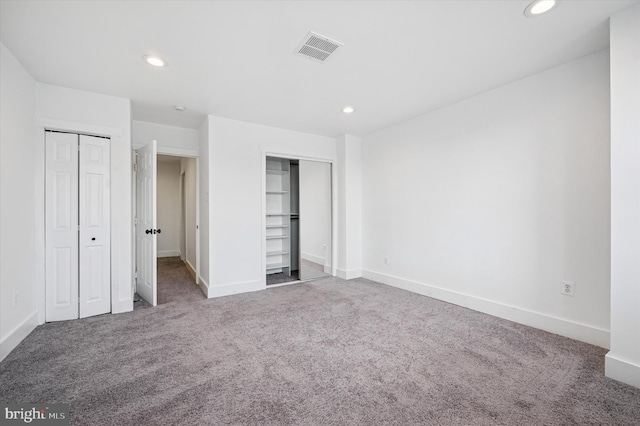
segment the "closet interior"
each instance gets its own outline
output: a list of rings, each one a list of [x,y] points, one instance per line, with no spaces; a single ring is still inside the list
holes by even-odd
[[[331,163],[273,157],[266,157],[266,284],[271,285],[301,280],[306,280],[331,275]]]

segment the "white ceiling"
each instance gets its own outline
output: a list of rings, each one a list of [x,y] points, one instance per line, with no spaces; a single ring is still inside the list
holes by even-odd
[[[134,119],[197,129],[206,114],[215,115],[330,136],[346,133],[364,135],[429,111],[608,47],[608,16],[639,0],[564,0],[549,14],[527,19],[522,13],[529,1],[258,1],[1,1],[0,6],[0,38],[37,81],[132,99]],[[294,55],[293,50],[310,29],[345,44],[327,63],[319,63]],[[142,55],[155,54],[164,58],[170,66],[158,70],[142,62]],[[355,106],[356,112],[347,116],[340,111],[347,104]],[[176,103],[188,108],[184,113],[173,110]]]

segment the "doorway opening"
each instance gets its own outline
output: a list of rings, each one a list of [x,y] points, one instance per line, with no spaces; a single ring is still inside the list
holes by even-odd
[[[205,297],[197,285],[198,228],[197,221],[198,202],[197,197],[197,158],[162,154],[157,152],[155,141],[136,151],[135,189],[136,259],[136,306],[161,304],[184,299],[197,299]]]
[[[163,304],[176,299],[179,294],[191,291],[203,296],[196,284],[196,274],[195,270],[196,254],[196,160],[191,158],[157,154],[157,228],[161,230],[157,237],[157,269],[158,287],[157,294],[158,304]]]

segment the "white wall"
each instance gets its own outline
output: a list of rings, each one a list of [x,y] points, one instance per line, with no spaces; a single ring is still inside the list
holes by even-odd
[[[181,156],[193,157],[198,155],[199,145],[199,136],[197,130],[147,122],[134,120],[132,122],[132,139],[134,149],[138,149],[153,140],[157,141],[158,152],[163,154]]]
[[[309,157],[334,159],[336,154],[335,140],[331,138],[265,126],[213,116],[209,116],[208,124],[210,137],[209,144],[210,198],[211,256],[209,297],[219,296],[264,288],[265,276],[262,256],[263,220],[262,216],[264,153],[281,154],[292,154]],[[201,149],[201,159],[205,155]],[[201,176],[203,167],[201,161]],[[201,227],[203,222],[201,214]]]
[[[363,260],[366,277],[605,347],[609,345],[609,206],[609,78],[608,51],[602,51],[369,135],[363,139],[362,175],[363,195]],[[562,280],[576,282],[575,298],[560,294]]]
[[[338,170],[338,190],[339,194],[338,211],[338,263],[337,275],[344,279],[352,279],[362,276],[362,152],[362,138],[351,135],[341,135],[337,140]]]
[[[0,44],[0,236],[0,361],[38,325],[37,306],[37,296],[42,280],[44,265],[34,267],[36,256],[35,230],[36,216],[35,187],[40,183],[35,180],[33,155],[35,140],[35,81],[4,45]]]
[[[301,258],[326,266],[331,266],[331,245],[332,229],[331,225],[332,213],[332,202],[331,183],[332,177],[331,164],[325,162],[307,161],[299,161],[300,236],[301,240]]]
[[[199,242],[200,248],[199,252],[198,279],[198,283],[204,294],[209,297],[211,255],[210,244],[211,238],[209,197],[210,183],[211,177],[210,170],[211,156],[210,143],[212,137],[211,132],[211,116],[208,116],[203,122],[199,130],[199,179],[198,185],[199,195]]]
[[[131,311],[133,307],[133,273],[132,262],[133,258],[132,185],[131,105],[128,99],[120,98],[44,84],[36,83],[36,113],[38,130],[35,154],[37,167],[36,178],[39,185],[36,192],[38,223],[44,223],[44,128],[102,135],[111,137],[111,260],[112,313]],[[44,229],[41,225],[36,231],[36,238],[39,247],[36,265],[44,265]],[[41,298],[39,309],[39,313],[44,315],[44,297]]]
[[[185,191],[186,213],[185,221],[186,229],[186,239],[185,237],[186,253],[182,254],[191,269],[195,271],[196,265],[196,213],[196,181],[197,177],[196,160],[192,158],[181,158],[181,172],[184,171],[185,177]]]
[[[159,156],[157,164],[157,223],[158,227],[162,232],[157,237],[157,257],[180,256],[181,193],[180,182],[180,158],[170,161],[164,160]]]
[[[640,388],[640,5],[615,14],[611,20],[611,187],[611,350],[606,357],[605,372],[608,376]]]

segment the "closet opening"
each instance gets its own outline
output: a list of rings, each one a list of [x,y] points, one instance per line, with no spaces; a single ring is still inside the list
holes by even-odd
[[[266,156],[265,194],[265,226],[266,286],[271,286],[306,281],[331,275],[332,269],[332,164],[327,162]]]
[[[111,215],[110,156],[111,140],[107,137],[49,130],[45,130],[45,322],[83,318],[111,312]]]

